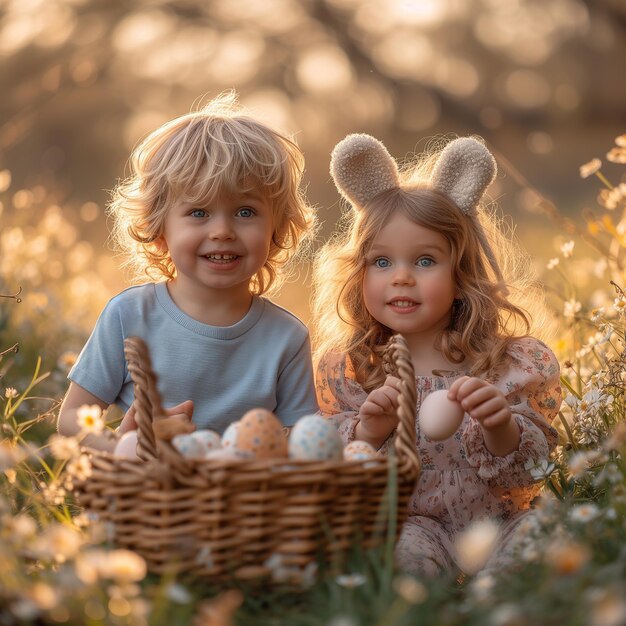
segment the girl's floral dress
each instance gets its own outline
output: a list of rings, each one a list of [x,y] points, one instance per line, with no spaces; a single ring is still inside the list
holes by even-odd
[[[448,440],[436,442],[421,434],[419,424],[416,419],[416,445],[421,464],[421,473],[409,505],[409,517],[401,533],[396,552],[399,565],[407,571],[432,575],[457,568],[454,545],[456,534],[474,521],[486,518],[498,520],[501,524],[500,542],[487,567],[500,567],[510,563],[510,552],[519,523],[528,513],[529,507],[539,488],[525,466],[529,460],[536,461],[547,459],[557,442],[557,431],[550,425],[560,407],[559,365],[552,351],[543,343],[531,336],[511,342],[508,352],[511,358],[504,366],[492,370],[483,377],[501,390],[508,398],[512,413],[520,429],[521,438],[518,450],[504,457],[493,456],[485,447],[480,425],[466,414],[458,431]],[[327,354],[320,362],[316,374],[316,387],[321,413],[335,422],[345,443],[354,440],[359,408],[368,395],[354,379],[354,373],[345,355]],[[468,372],[458,371],[448,375],[416,377],[418,412],[424,398],[433,391],[450,387],[453,382]],[[380,453],[388,453],[394,442],[391,436],[381,448]]]

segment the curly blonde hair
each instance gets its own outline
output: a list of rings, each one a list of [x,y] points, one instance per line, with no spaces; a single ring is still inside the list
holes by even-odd
[[[507,358],[507,349],[510,342],[544,326],[547,319],[542,296],[533,279],[530,261],[504,231],[493,212],[482,206],[477,217],[464,214],[447,194],[429,187],[427,173],[438,155],[434,155],[401,175],[399,186],[380,192],[364,205],[345,213],[338,232],[319,252],[314,265],[312,314],[314,351],[316,362],[327,353],[346,353],[359,383],[368,392],[383,384],[385,377],[380,354],[393,331],[373,318],[364,305],[362,285],[368,251],[377,235],[394,213],[401,212],[416,224],[442,234],[450,244],[454,280],[461,298],[455,301],[450,324],[436,337],[436,346],[451,363],[468,362],[471,375],[480,375]],[[509,291],[507,295],[486,256],[479,231],[481,225],[495,254]],[[532,319],[540,326],[536,329]]]
[[[304,169],[304,156],[295,142],[247,114],[237,103],[236,95],[231,91],[220,95],[202,108],[168,122],[147,136],[132,153],[130,160],[131,175],[114,189],[108,211],[113,220],[113,237],[119,248],[128,255],[128,263],[136,278],[147,276],[154,279],[173,279],[177,272],[166,248],[157,244],[163,232],[166,214],[173,205],[182,202],[207,207],[219,194],[248,190],[254,184],[270,202],[273,210],[274,228],[268,257],[263,267],[251,278],[250,291],[257,295],[276,291],[286,274],[286,265],[313,234],[316,220],[313,209],[307,202],[301,185]]]

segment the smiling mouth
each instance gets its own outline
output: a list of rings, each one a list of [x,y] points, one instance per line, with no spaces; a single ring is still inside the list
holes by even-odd
[[[240,258],[238,255],[232,254],[208,254],[203,257],[212,262],[222,264],[227,264],[232,262]]]
[[[404,308],[406,309],[414,307],[418,305],[418,303],[412,300],[408,299],[397,299],[389,302],[388,301],[388,305],[399,308]]]

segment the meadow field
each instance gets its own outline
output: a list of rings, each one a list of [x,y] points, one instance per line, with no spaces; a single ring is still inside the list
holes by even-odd
[[[320,576],[309,570],[295,589],[219,587],[189,578],[155,577],[138,554],[119,549],[108,540],[109,530],[78,507],[72,493],[75,480],[88,479],[89,465],[79,439],[91,430],[114,427],[118,415],[90,415],[79,438],[63,439],[55,434],[55,415],[66,386],[66,374],[109,293],[102,277],[112,260],[101,255],[64,216],[63,208],[45,187],[16,189],[9,170],[0,171],[0,396],[0,624],[69,624],[73,626],[190,624],[194,626],[258,625],[401,626],[407,624],[521,626],[525,624],[611,626],[626,624],[626,208],[626,179],[609,180],[602,171],[604,162],[621,168],[626,161],[626,135],[606,138],[606,157],[594,158],[569,175],[587,180],[591,208],[573,217],[532,190],[537,213],[545,222],[544,242],[527,241],[544,287],[556,330],[550,341],[562,366],[563,404],[555,424],[560,433],[559,447],[552,459],[538,459],[529,469],[544,488],[536,506],[538,513],[520,547],[516,572],[505,574],[481,573],[480,568],[491,551],[494,530],[488,524],[473,526],[458,547],[468,573],[462,578],[421,580],[396,571],[384,551],[356,555],[340,575]],[[81,218],[89,223],[97,209],[87,204],[80,208]]]

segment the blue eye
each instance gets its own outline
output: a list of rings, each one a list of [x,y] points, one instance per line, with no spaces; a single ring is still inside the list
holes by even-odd
[[[416,261],[416,265],[419,267],[429,267],[433,265],[434,264],[434,260],[430,258],[426,257],[422,257]]]
[[[386,258],[384,257],[380,257],[375,259],[373,263],[375,267],[382,268],[387,268],[391,266],[391,262]]]
[[[254,211],[252,208],[246,207],[241,207],[237,213],[240,217],[242,217],[246,218],[251,217],[254,215]]]
[[[206,211],[202,209],[194,209],[190,212],[190,216],[194,217],[195,218],[199,218],[206,217],[207,215]]]

